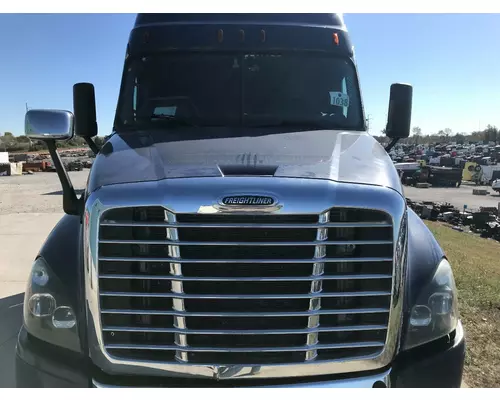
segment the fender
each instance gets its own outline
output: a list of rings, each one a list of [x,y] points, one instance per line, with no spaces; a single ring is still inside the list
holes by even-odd
[[[43,257],[53,272],[64,286],[65,290],[65,294],[73,307],[77,316],[80,338],[82,345],[84,345],[85,332],[86,328],[85,306],[85,294],[83,282],[83,272],[82,225],[80,216],[71,215],[65,214],[52,230],[39,251],[37,257]]]
[[[419,216],[412,210],[408,208],[408,234],[407,257],[407,268],[405,280],[405,294],[402,318],[402,328],[401,343],[404,343],[406,333],[412,305],[416,302],[422,288],[429,284],[436,270],[439,263],[446,255],[432,233],[427,227]]]

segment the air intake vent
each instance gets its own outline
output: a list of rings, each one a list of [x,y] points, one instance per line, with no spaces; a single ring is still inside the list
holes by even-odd
[[[219,165],[220,170],[224,176],[274,176],[278,166],[270,165],[243,165]]]

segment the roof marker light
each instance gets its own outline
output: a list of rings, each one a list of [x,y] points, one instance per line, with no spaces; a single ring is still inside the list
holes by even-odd
[[[266,32],[263,28],[260,32],[260,37],[262,43],[263,41],[263,44],[266,40]]]
[[[339,46],[339,38],[338,33],[333,33],[333,40],[336,45]]]

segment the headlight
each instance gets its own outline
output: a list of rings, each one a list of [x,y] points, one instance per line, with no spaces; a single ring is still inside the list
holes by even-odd
[[[407,335],[405,345],[405,349],[409,349],[435,340],[447,335],[456,329],[459,317],[458,313],[457,292],[451,266],[447,260],[443,259],[438,266],[430,284],[424,287],[418,298],[417,303],[411,308],[410,312]]]
[[[34,263],[30,274],[25,294],[24,307],[24,323],[27,330],[30,334],[44,341],[72,350],[76,352],[80,352],[80,342],[77,327],[77,322],[75,313],[67,298],[64,294],[65,288],[55,275],[51,270],[43,258],[38,258]]]

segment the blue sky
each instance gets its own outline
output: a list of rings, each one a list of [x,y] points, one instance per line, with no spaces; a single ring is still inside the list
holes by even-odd
[[[406,82],[414,85],[414,96],[412,126],[421,126],[424,135],[449,127],[455,132],[469,132],[490,124],[500,126],[500,52],[498,46],[500,35],[500,14],[346,14],[345,20],[355,47],[366,114],[371,117],[371,134],[378,134],[385,125],[390,84],[394,82]],[[26,101],[31,108],[51,108],[72,109],[72,84],[86,80],[96,86],[98,121],[101,135],[109,134],[112,126],[127,39],[135,17],[131,14],[56,14],[50,15],[2,14],[0,18],[0,47],[1,51],[0,72],[0,133],[10,131],[17,135],[22,134]]]

